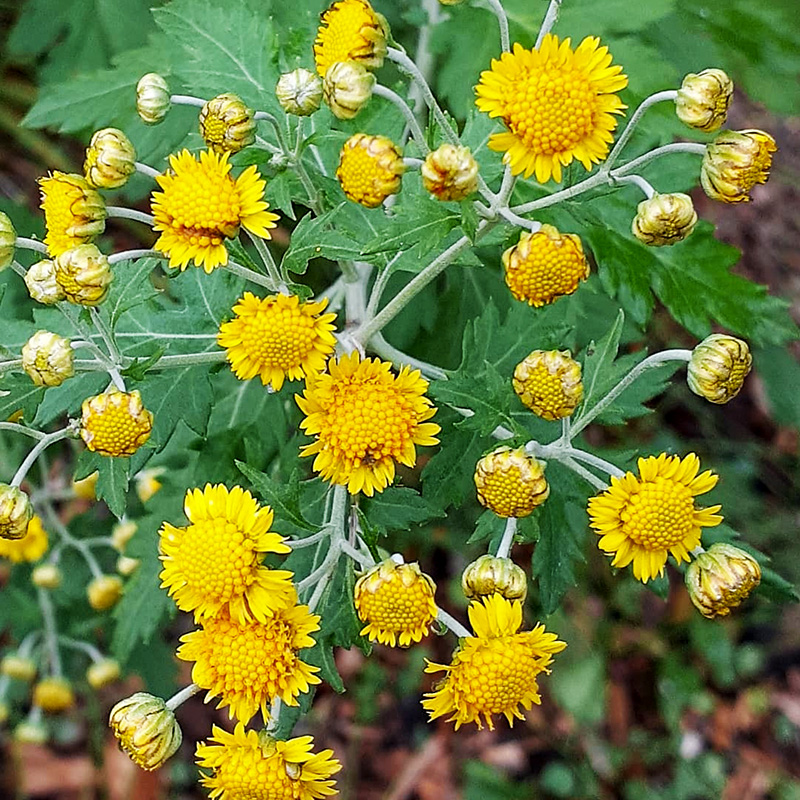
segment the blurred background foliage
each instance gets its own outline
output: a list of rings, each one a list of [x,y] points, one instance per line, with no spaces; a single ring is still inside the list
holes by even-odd
[[[434,639],[410,651],[339,651],[336,661],[348,693],[320,692],[310,719],[348,763],[340,784],[343,798],[612,798],[660,800],[800,799],[800,613],[795,605],[775,605],[760,593],[729,621],[709,623],[693,612],[677,572],[656,585],[659,597],[624,573],[614,575],[590,539],[582,511],[563,518],[572,573],[564,603],[546,622],[571,644],[544,685],[545,703],[511,731],[479,732],[427,725],[419,704],[423,656],[448,660],[449,643]],[[784,600],[798,583],[800,377],[795,324],[800,317],[800,197],[800,59],[800,21],[795,0],[648,0],[566,0],[555,31],[562,36],[598,35],[631,78],[623,99],[631,108],[651,92],[677,86],[684,74],[714,65],[729,72],[737,87],[731,127],[769,129],[779,143],[771,180],[747,207],[717,208],[693,191],[699,214],[716,226],[717,243],[708,224],[700,243],[664,253],[631,246],[627,229],[637,197],[632,189],[541,216],[586,235],[590,247],[606,256],[584,289],[554,307],[576,351],[604,335],[624,308],[623,352],[691,345],[715,324],[747,335],[755,346],[755,369],[741,396],[728,406],[712,407],[690,393],[680,377],[668,382],[646,416],[589,431],[587,439],[602,456],[628,467],[639,453],[693,450],[722,477],[713,500],[722,503],[727,526],[770,557],[785,580]],[[215,58],[203,36],[216,26],[250,54],[247,66],[266,75],[311,63],[310,48],[323,2],[319,0],[175,0],[171,4],[148,0],[8,0],[0,4],[2,47],[0,99],[0,205],[22,233],[42,233],[35,179],[50,169],[79,170],[83,147],[94,130],[111,124],[127,131],[143,160],[157,166],[183,141],[197,144],[195,112],[176,107],[163,125],[148,129],[139,121],[131,98],[142,73],[160,71],[203,92],[203,58]],[[173,518],[192,479],[242,480],[232,459],[258,463],[297,444],[265,440],[257,433],[278,415],[289,430],[295,413],[273,399],[248,398],[249,418],[235,421],[233,377],[219,375],[206,445],[199,447],[189,425],[180,428],[152,464],[166,468],[162,491],[143,508],[132,507],[143,531],[129,554],[146,559],[134,582],[156,581],[152,534],[163,519]],[[427,3],[438,24],[425,31],[426,8],[408,0],[375,6],[388,17],[394,38],[412,54],[425,47],[434,90],[474,143],[484,141],[494,125],[474,111],[472,86],[498,51],[495,17],[479,2],[450,7]],[[486,314],[485,297],[495,297],[500,321],[514,315],[495,262],[498,241],[475,249],[489,270],[467,269],[465,277],[445,276],[392,324],[386,336],[395,346],[454,370],[462,359],[462,329]],[[449,488],[459,505],[436,522],[393,534],[390,546],[421,562],[439,583],[442,603],[459,616],[465,611],[457,580],[464,566],[486,548],[484,536],[465,546],[480,516],[467,482]],[[151,690],[167,693],[176,676],[171,647],[177,630],[157,631],[169,614],[165,604],[148,610],[154,626],[146,646],[135,638],[115,644],[130,655],[129,673],[141,675]],[[66,721],[56,734],[61,754],[46,762],[56,775],[43,794],[60,798],[86,796],[63,786],[64,753],[102,755],[102,709],[88,708],[90,724]],[[651,110],[632,143],[636,153],[687,135],[668,105]],[[514,40],[531,47],[547,4],[544,0],[504,0]],[[0,624],[8,636],[26,628],[25,567],[15,569],[4,590]],[[195,797],[195,777],[188,758],[169,767],[162,784],[140,784],[135,797]],[[649,176],[662,191],[683,191],[696,183],[697,163],[678,157]],[[186,739],[207,735],[209,711],[198,701],[186,705]],[[391,133],[377,103],[351,129]],[[114,226],[108,234],[119,248],[140,244],[136,227]],[[125,201],[142,204],[149,187],[141,176],[126,188]],[[2,464],[19,463],[18,442],[2,437]],[[526,568],[540,543],[517,546],[514,557]],[[533,586],[529,618],[551,609]],[[291,213],[276,176],[269,201]],[[323,287],[330,270],[318,262],[308,280]],[[79,508],[90,525],[108,521],[102,510]],[[705,261],[718,266],[704,284],[694,280]],[[481,166],[489,180],[499,158],[484,154]],[[286,248],[291,218],[275,245]],[[66,605],[70,626],[83,624]],[[770,295],[735,276],[768,286]],[[268,109],[273,98],[250,99]],[[386,66],[389,86],[400,81]],[[237,88],[208,86],[207,94]],[[51,469],[71,470],[69,459]],[[331,136],[331,153],[343,138]]]

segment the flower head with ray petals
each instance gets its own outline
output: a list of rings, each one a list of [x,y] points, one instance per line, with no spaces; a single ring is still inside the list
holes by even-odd
[[[351,495],[362,491],[368,496],[381,491],[395,478],[395,461],[410,467],[416,463],[416,445],[435,445],[440,426],[426,422],[437,412],[425,394],[428,384],[419,371],[403,367],[396,376],[391,373],[391,363],[369,358],[362,360],[357,351],[328,362],[328,372],[308,377],[304,395],[295,397],[305,416],[300,426],[305,432],[316,437],[313,443],[303,448],[301,456],[316,454],[313,467],[323,478],[335,484],[346,485]]]
[[[321,16],[321,22],[314,45],[314,54],[318,74],[324,78],[329,68],[336,62],[354,62],[367,69],[376,69],[381,67],[387,52],[388,25],[382,15],[376,13],[367,0],[336,0]]]
[[[596,163],[606,158],[616,125],[614,116],[622,113],[625,106],[614,93],[627,87],[627,79],[620,66],[612,66],[612,56],[596,37],[586,37],[573,52],[569,37],[561,42],[555,35],[547,34],[538,50],[527,50],[518,44],[491,63],[491,69],[483,72],[476,90],[478,108],[492,117],[500,117],[508,131],[491,135],[489,149],[505,153],[503,161],[510,166],[513,174],[535,175],[537,182],[561,181],[562,169],[576,159],[588,170]]]
[[[198,764],[201,768],[210,770],[212,774],[202,777],[202,783],[210,792],[212,800],[314,800],[336,794],[335,782],[330,778],[342,768],[330,749],[312,753],[313,740],[311,736],[298,737],[284,741],[276,741],[265,732],[247,731],[239,722],[231,734],[216,726],[212,730],[211,744],[198,744],[196,754]]]
[[[628,471],[622,478],[611,477],[611,488],[589,500],[588,511],[592,526],[600,537],[598,547],[612,557],[612,567],[624,567],[632,563],[635,578],[645,583],[663,572],[669,553],[679,562],[691,560],[689,555],[701,542],[702,527],[712,527],[721,523],[720,504],[704,509],[696,508],[694,498],[711,490],[717,484],[718,476],[709,471],[698,475],[700,464],[698,457],[692,453],[682,458],[661,453],[658,457],[639,458],[638,462],[639,478]]]
[[[180,609],[193,612],[197,620],[213,616],[225,609],[237,623],[245,624],[254,619],[264,621],[277,610],[294,603],[296,595],[292,582],[293,572],[269,569],[262,564],[265,553],[289,553],[290,549],[279,534],[270,531],[274,512],[267,506],[261,507],[249,492],[237,486],[229,490],[224,485],[206,485],[204,489],[188,490],[183,508],[190,523],[187,527],[176,527],[165,522],[160,531],[161,558],[164,568],[160,575],[163,584]]]
[[[19,539],[12,539],[0,538],[0,558],[6,558],[14,563],[38,561],[48,549],[48,534],[43,528],[41,518],[37,515],[33,515],[28,522],[26,535]]]
[[[155,179],[163,191],[153,193],[151,205],[155,220],[153,228],[161,234],[153,247],[169,257],[169,266],[185,269],[191,260],[209,274],[215,267],[228,264],[228,254],[224,241],[237,235],[240,227],[259,237],[270,239],[269,229],[274,228],[279,216],[267,211],[268,205],[263,199],[266,184],[254,166],[247,167],[237,179],[232,177],[227,153],[201,152],[198,160],[187,149],[176,155],[169,155],[170,169]]]
[[[446,672],[446,677],[433,692],[426,694],[422,705],[429,713],[431,720],[449,714],[447,721],[454,721],[456,730],[465,723],[474,722],[482,729],[484,719],[490,730],[494,729],[493,714],[503,714],[512,726],[515,718],[523,719],[520,707],[526,710],[541,702],[536,675],[548,671],[553,655],[564,649],[566,644],[539,624],[531,631],[518,632],[522,622],[522,604],[518,601],[510,601],[497,593],[471,603],[468,614],[475,636],[462,639],[449,666],[428,662],[425,672]]]
[[[298,651],[316,644],[310,633],[319,630],[320,617],[311,613],[307,606],[293,605],[276,611],[263,622],[237,623],[223,609],[214,617],[205,619],[199,629],[183,636],[177,654],[180,659],[195,662],[192,671],[192,681],[208,692],[206,700],[219,696],[218,708],[229,707],[229,716],[246,724],[260,709],[265,720],[269,720],[269,704],[277,697],[290,706],[298,705],[297,695],[307,692],[311,685],[321,683],[316,674],[320,668],[304,663],[298,656]]]

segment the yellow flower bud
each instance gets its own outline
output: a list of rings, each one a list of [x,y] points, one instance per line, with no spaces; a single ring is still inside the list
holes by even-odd
[[[478,461],[474,475],[478,499],[482,506],[488,508],[501,517],[524,517],[529,515],[548,498],[550,489],[544,475],[544,464],[525,453],[523,449],[514,450],[504,446],[496,449]]]
[[[734,88],[733,83],[726,73],[719,69],[707,69],[697,74],[690,73],[685,77],[677,94],[676,103],[676,113],[679,119],[690,127],[706,132],[716,131],[724,124]]]
[[[375,76],[364,67],[355,62],[334,62],[328,69],[324,77],[323,86],[323,95],[325,102],[338,119],[347,120],[354,118],[358,113],[371,98],[375,81]]]
[[[135,479],[134,477],[136,492],[141,502],[145,503],[155,495],[162,488],[162,483],[158,479],[166,471],[164,467],[156,467],[143,470],[136,474]]]
[[[311,115],[319,109],[323,96],[322,82],[319,76],[308,70],[299,67],[291,72],[282,74],[276,86],[276,96],[285,113],[301,116]]]
[[[41,207],[44,212],[47,232],[44,241],[50,255],[55,258],[68,249],[90,242],[104,231],[107,213],[104,200],[95,188],[91,187],[82,175],[61,173],[55,170],[52,175],[39,179],[41,194]]]
[[[5,484],[0,484],[0,538],[15,540],[22,539],[27,533],[28,525],[33,515],[33,510],[27,495],[19,489]]]
[[[461,201],[477,190],[478,165],[469,148],[445,143],[427,155],[421,168],[421,172],[424,188],[441,201]]]
[[[72,482],[72,488],[75,493],[76,497],[86,500],[96,500],[96,485],[100,474],[96,471],[86,477]]]
[[[115,682],[119,679],[121,672],[119,663],[113,659],[107,658],[92,664],[87,671],[86,676],[87,681],[92,688],[98,690],[110,684]]]
[[[49,590],[53,590],[59,587],[61,583],[61,573],[59,569],[55,564],[47,563],[36,567],[33,571],[31,577],[32,582],[36,587]]]
[[[683,240],[691,234],[698,219],[690,197],[684,193],[658,194],[638,204],[636,215],[632,223],[632,232],[639,241],[652,246],[671,245]]]
[[[571,416],[583,398],[583,388],[580,364],[572,359],[569,351],[547,351],[535,350],[516,366],[512,380],[513,389],[524,405],[538,416],[551,421]]]
[[[11,654],[4,657],[0,663],[0,674],[1,674],[13,679],[28,682],[32,681],[36,675],[37,669],[36,663],[29,658],[20,656],[15,654]]]
[[[517,299],[536,307],[551,303],[559,298],[574,293],[582,280],[588,277],[590,270],[588,262],[584,254],[580,238],[573,234],[563,234],[550,224],[543,224],[538,232],[533,233],[525,231],[521,233],[519,242],[504,252],[502,258],[505,280],[513,296]]]
[[[117,523],[113,526],[111,535],[112,545],[119,553],[123,553],[128,543],[136,533],[137,529],[137,523],[127,519]]]
[[[47,550],[49,542],[47,533],[44,529],[40,517],[34,514],[28,524],[26,534],[22,538],[13,540],[0,538],[0,557],[8,559],[13,563],[27,562],[32,563],[38,561]]]
[[[487,554],[481,556],[475,561],[468,565],[462,575],[461,584],[464,595],[471,600],[497,593],[509,600],[517,600],[524,602],[527,595],[527,579],[524,571],[508,558],[498,558]]]
[[[368,208],[376,208],[390,195],[399,192],[402,175],[405,169],[399,148],[388,138],[381,136],[370,136],[359,132],[348,139],[341,150],[339,164],[336,175],[345,194],[351,201],[359,203]]]
[[[182,739],[182,732],[173,712],[167,708],[164,700],[144,692],[138,692],[116,704],[110,712],[109,724],[122,749],[142,769],[152,771],[162,766],[179,749]]]
[[[101,303],[107,295],[113,276],[108,259],[94,244],[84,244],[65,251],[55,259],[55,272],[56,280],[63,292],[66,300],[72,303],[85,306],[95,306]]]
[[[140,559],[127,557],[127,556],[122,555],[117,559],[116,566],[116,571],[121,575],[128,577],[134,573],[141,563]]]
[[[57,386],[74,375],[73,350],[69,340],[50,332],[42,330],[37,332],[23,345],[21,353],[23,369],[37,386]]]
[[[0,212],[0,271],[2,271],[10,265],[14,259],[16,236],[16,232],[10,218],[4,213]]]
[[[721,334],[711,334],[694,348],[687,370],[687,381],[691,391],[713,403],[720,404],[727,403],[738,394],[752,366],[752,358],[747,343],[735,337]]]
[[[87,594],[89,602],[92,608],[98,611],[103,611],[112,607],[118,602],[122,595],[123,585],[121,578],[115,575],[102,575],[93,579],[89,584],[87,588]]]
[[[113,189],[123,186],[135,171],[136,152],[132,143],[122,131],[115,128],[104,128],[94,133],[87,149],[84,164],[84,174],[88,184],[96,188]]]
[[[70,682],[64,678],[55,677],[44,678],[35,685],[33,691],[33,704],[46,712],[56,714],[67,710],[74,706],[75,698]]]
[[[761,581],[761,570],[757,560],[741,549],[723,542],[713,545],[706,551],[697,556],[686,570],[685,581],[692,602],[704,616],[710,619],[729,615],[732,608],[738,607]]]
[[[160,123],[165,117],[171,106],[170,93],[165,79],[156,73],[147,73],[137,82],[136,93],[136,108],[141,119],[148,125],[154,125]]]
[[[200,133],[209,148],[218,153],[228,152],[235,153],[254,143],[257,127],[254,110],[250,108],[234,93],[225,93],[212,98],[203,105],[199,118]]]
[[[48,732],[46,726],[39,722],[28,721],[24,721],[17,726],[14,730],[13,737],[15,741],[21,744],[44,745],[48,739]]]
[[[83,400],[80,435],[89,450],[113,457],[131,456],[149,439],[153,422],[153,414],[144,408],[139,391],[135,390],[129,393],[114,390]]]
[[[27,271],[24,280],[29,292],[30,297],[37,302],[47,305],[52,305],[66,298],[64,291],[57,282],[55,264],[53,260],[42,260],[32,265]]]
[[[375,11],[367,0],[337,0],[321,16],[321,23],[314,45],[315,60],[318,74],[323,77],[334,62],[356,62],[368,69],[377,69],[381,67],[387,52],[387,39],[389,35],[389,27],[384,17]]]
[[[775,140],[769,134],[759,130],[745,130],[743,131],[722,131],[711,143],[707,145],[701,168],[701,184],[707,195],[712,199],[728,203],[749,202],[749,191],[757,184],[762,184],[767,182],[773,154],[778,149]]]

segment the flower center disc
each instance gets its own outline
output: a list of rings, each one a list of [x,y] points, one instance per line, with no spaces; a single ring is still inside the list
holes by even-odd
[[[295,368],[304,361],[314,348],[317,336],[315,319],[299,312],[297,308],[283,308],[273,305],[269,312],[240,317],[242,347],[249,356],[260,363],[285,370]]]
[[[693,497],[688,487],[681,483],[659,476],[654,481],[642,483],[631,497],[620,513],[623,529],[626,535],[637,544],[649,550],[664,550],[680,543],[691,533],[695,526]]]

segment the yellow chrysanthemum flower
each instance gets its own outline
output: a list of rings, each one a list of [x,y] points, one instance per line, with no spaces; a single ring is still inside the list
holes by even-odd
[[[306,605],[293,605],[276,611],[263,622],[252,621],[242,625],[232,620],[226,610],[220,610],[215,617],[205,618],[201,628],[183,636],[177,654],[180,659],[195,662],[192,671],[192,681],[208,692],[206,700],[219,696],[218,708],[229,706],[229,716],[246,724],[260,709],[265,720],[269,719],[269,705],[277,696],[287,705],[296,706],[298,695],[307,691],[311,685],[321,683],[316,674],[320,668],[304,663],[296,651],[315,645],[314,640],[309,634],[319,629],[319,616],[312,614]]]
[[[75,703],[75,697],[70,682],[61,676],[53,676],[41,679],[34,687],[32,696],[33,704],[46,712],[54,714],[61,713],[73,707]]]
[[[312,468],[333,484],[346,485],[351,495],[362,491],[368,496],[381,491],[395,479],[395,461],[412,467],[416,460],[416,445],[435,445],[440,426],[427,422],[437,411],[425,395],[428,384],[419,371],[403,367],[398,375],[392,375],[390,363],[368,358],[362,360],[357,351],[329,361],[328,372],[307,377],[305,395],[295,397],[305,416],[300,427],[308,434],[316,437],[315,441],[301,450],[303,456],[317,454]]]
[[[51,175],[38,179],[41,195],[41,207],[45,214],[46,232],[44,242],[51,257],[56,257],[67,250],[82,244],[90,242],[104,231],[106,215],[105,202],[98,192],[80,175],[54,171]]]
[[[718,476],[709,471],[698,475],[700,464],[698,457],[692,453],[683,458],[662,454],[657,457],[640,458],[638,462],[639,478],[628,471],[622,478],[612,477],[610,488],[589,500],[588,511],[592,526],[601,537],[598,546],[608,555],[613,555],[612,567],[624,567],[633,562],[634,577],[645,583],[663,572],[669,553],[679,562],[691,560],[689,555],[701,542],[702,527],[714,527],[724,519],[716,513],[722,507],[718,505],[703,509],[696,509],[694,498],[711,490],[717,484]]]
[[[569,37],[562,42],[555,35],[547,34],[538,50],[527,50],[517,43],[498,60],[492,60],[491,69],[483,72],[477,87],[477,108],[493,117],[500,117],[508,131],[491,135],[489,149],[505,153],[502,161],[510,166],[513,174],[535,175],[537,182],[561,181],[563,167],[577,159],[590,171],[593,164],[606,159],[617,123],[613,115],[621,114],[626,107],[614,93],[625,88],[628,82],[620,66],[611,66],[612,57],[597,37],[586,37],[573,52]]]
[[[388,25],[382,15],[376,13],[367,0],[338,0],[321,15],[321,23],[314,45],[315,62],[318,74],[323,78],[331,65],[337,62],[355,62],[368,69],[376,69],[381,67],[387,52]]]
[[[335,314],[321,314],[328,302],[327,298],[317,302],[301,302],[296,295],[277,294],[261,299],[246,291],[233,308],[235,318],[221,325],[217,339],[218,344],[227,350],[227,358],[235,375],[242,380],[249,380],[258,375],[264,385],[270,384],[275,391],[281,390],[285,379],[298,380],[309,374],[322,371],[328,356],[334,351],[336,340],[333,334]]]
[[[83,400],[80,434],[88,449],[106,456],[121,457],[133,455],[149,438],[152,430],[153,416],[151,412],[144,408],[139,391],[135,390],[129,393],[113,390]]]
[[[544,419],[552,421],[571,416],[584,397],[581,370],[581,365],[572,358],[569,351],[549,351],[535,350],[516,366],[512,380],[513,389],[525,406]]]
[[[360,620],[367,623],[360,633],[373,641],[392,646],[399,643],[402,648],[419,641],[426,635],[437,614],[437,608],[434,600],[435,584],[430,577],[422,573],[417,563],[398,564],[390,558],[372,568],[356,582],[354,596],[356,610]]]
[[[513,450],[506,446],[501,446],[479,460],[473,475],[479,502],[499,516],[506,518],[513,517],[520,518],[528,516],[549,497],[550,489],[544,474],[545,465],[526,453],[523,448]]]
[[[8,539],[0,536],[0,558],[6,558],[15,563],[38,561],[48,549],[48,536],[38,515],[33,515],[28,523],[26,535],[19,539]]]
[[[231,734],[216,726],[212,730],[211,744],[199,743],[196,750],[197,763],[201,768],[211,770],[211,775],[203,776],[202,785],[210,790],[212,800],[314,800],[336,794],[335,783],[330,778],[342,768],[330,749],[312,753],[313,738],[309,736],[298,737],[284,741],[273,740],[266,732],[247,731],[240,722]]]
[[[522,622],[522,604],[518,601],[510,601],[497,593],[470,603],[468,614],[475,636],[462,639],[450,665],[442,665],[428,662],[425,671],[429,673],[445,672],[446,676],[441,684],[422,701],[432,720],[450,713],[447,722],[454,721],[456,730],[465,723],[474,722],[482,729],[484,719],[490,730],[494,729],[493,714],[503,714],[512,726],[515,718],[524,719],[519,706],[526,710],[541,702],[536,675],[546,672],[554,654],[563,650],[567,645],[539,624],[531,631],[519,632]]]
[[[160,531],[160,555],[164,568],[160,574],[162,588],[166,588],[180,609],[193,612],[197,620],[213,616],[225,609],[236,622],[245,625],[254,618],[263,622],[274,611],[294,603],[296,595],[292,582],[293,572],[269,569],[262,565],[265,552],[288,553],[290,549],[279,534],[270,531],[274,513],[269,506],[260,506],[250,493],[237,486],[229,490],[223,485],[207,484],[204,489],[189,490],[185,496],[184,511],[190,523],[187,527],[177,527],[165,522]]]
[[[372,136],[362,133],[357,133],[349,138],[342,147],[336,174],[342,189],[347,198],[368,208],[378,208],[388,196],[399,192],[405,167],[400,150],[391,140],[383,136]]]
[[[274,228],[279,216],[267,211],[268,205],[263,199],[266,183],[253,165],[249,167],[236,179],[230,175],[229,154],[203,151],[197,160],[187,149],[176,155],[169,155],[170,171],[155,178],[163,191],[153,193],[151,205],[155,219],[154,230],[162,232],[154,247],[169,257],[169,266],[184,270],[191,260],[209,274],[215,267],[228,264],[228,253],[223,240],[236,236],[241,226],[258,237],[270,239],[269,229]]]

